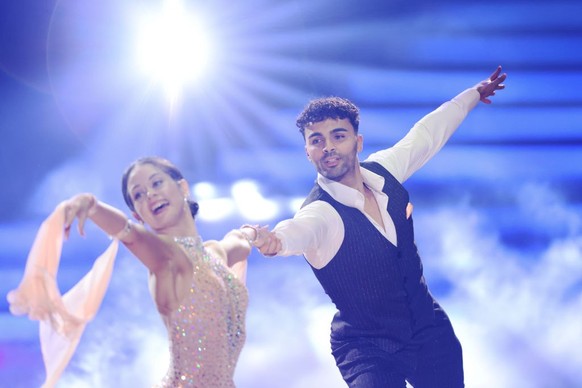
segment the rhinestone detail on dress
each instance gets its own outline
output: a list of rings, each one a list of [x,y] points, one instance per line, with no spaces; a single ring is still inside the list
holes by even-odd
[[[167,374],[157,387],[171,388],[182,387],[234,387],[233,377],[236,364],[246,338],[245,325],[245,318],[248,301],[248,294],[245,286],[221,261],[211,256],[205,249],[201,238],[185,237],[177,237],[173,240],[183,247],[192,261],[194,274],[189,294],[175,311],[168,316],[168,333],[170,344],[171,361]]]

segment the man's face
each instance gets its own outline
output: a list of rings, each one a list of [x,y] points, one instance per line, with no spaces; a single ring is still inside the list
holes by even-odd
[[[310,125],[305,128],[305,148],[308,159],[312,162],[318,172],[325,177],[331,180],[350,185],[354,176],[354,172],[358,165],[357,153],[362,149],[363,140],[361,135],[357,135],[353,127],[348,119],[328,119]]]

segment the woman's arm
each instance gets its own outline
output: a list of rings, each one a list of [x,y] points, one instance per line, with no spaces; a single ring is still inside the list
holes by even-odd
[[[150,231],[140,224],[134,223],[120,210],[96,199],[92,194],[79,194],[65,202],[65,230],[68,236],[73,221],[77,217],[79,233],[83,236],[85,220],[89,218],[106,233],[122,242],[148,269],[152,275],[150,289],[158,311],[163,314],[168,314],[176,308],[191,285],[193,273],[191,264],[185,252],[175,243],[171,237],[159,235]]]
[[[107,234],[120,240],[152,273],[156,274],[169,269],[171,260],[182,257],[187,262],[185,255],[176,244],[169,239],[158,235],[146,229],[143,225],[131,222],[121,210],[97,200],[95,196],[88,193],[83,193],[75,196],[65,202],[65,232],[68,237],[74,219],[78,218],[78,229],[80,234],[84,236],[84,226],[88,217]]]
[[[223,258],[226,264],[237,276],[241,281],[245,282],[246,278],[247,261],[253,245],[253,243],[256,239],[256,230],[252,227],[248,226],[244,226],[239,229],[232,230],[225,235],[218,243],[223,252]]]

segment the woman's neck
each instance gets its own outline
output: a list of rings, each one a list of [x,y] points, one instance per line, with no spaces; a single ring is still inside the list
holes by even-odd
[[[156,233],[163,235],[174,237],[195,237],[199,236],[195,222],[192,216],[189,216],[179,223],[156,231]]]

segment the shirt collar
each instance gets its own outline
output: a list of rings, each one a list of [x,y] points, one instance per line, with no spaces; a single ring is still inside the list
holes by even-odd
[[[323,190],[332,196],[337,201],[347,206],[358,208],[363,208],[364,204],[364,196],[357,190],[338,182],[329,179],[318,173],[317,176],[317,182]],[[360,170],[364,183],[370,188],[378,192],[382,192],[385,181],[383,177],[371,171],[360,166]]]

